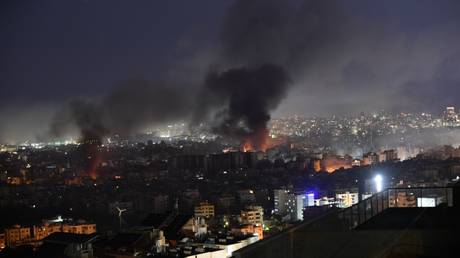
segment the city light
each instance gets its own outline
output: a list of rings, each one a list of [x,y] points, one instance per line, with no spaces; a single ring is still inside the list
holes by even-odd
[[[287,258],[315,256],[364,257],[381,256],[460,257],[458,243],[453,236],[460,232],[460,52],[460,0],[428,1],[317,1],[299,0],[221,1],[211,5],[197,1],[189,4],[154,1],[100,1],[69,6],[63,1],[41,1],[40,5],[2,4],[1,14],[9,19],[7,26],[1,26],[3,61],[0,66],[0,148],[0,257],[138,257]]]
[[[382,183],[383,179],[381,175],[377,175],[374,177],[375,187],[377,192],[383,191],[382,190]]]

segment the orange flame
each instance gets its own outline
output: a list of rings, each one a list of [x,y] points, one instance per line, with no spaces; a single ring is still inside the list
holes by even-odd
[[[88,175],[92,180],[96,180],[98,176],[98,172],[97,170],[102,161],[102,157],[97,144],[96,144],[91,143],[86,145],[87,161],[87,166],[86,170]]]
[[[98,176],[97,171],[97,169],[102,160],[100,155],[96,153],[94,153],[92,157],[91,155],[91,160],[88,162],[90,162],[89,167],[88,173],[89,177],[93,180],[96,180]]]
[[[252,151],[260,151],[264,152],[268,149],[269,145],[269,134],[267,129],[266,128],[262,128],[244,138],[240,146],[241,151],[245,152]]]

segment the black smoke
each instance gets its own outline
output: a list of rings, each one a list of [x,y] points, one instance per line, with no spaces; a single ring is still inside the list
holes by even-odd
[[[312,63],[319,55],[333,58],[333,51],[339,47],[350,33],[348,18],[339,2],[334,0],[326,1],[303,0],[299,1],[285,0],[237,0],[229,7],[223,21],[220,35],[221,47],[221,62],[235,66],[242,65],[254,65],[268,63],[280,65],[291,73],[295,73],[300,69]]]
[[[324,41],[333,30],[328,17],[336,15],[334,3],[322,4],[317,1],[306,1],[302,3],[295,3],[291,1],[269,0],[251,0],[249,1],[236,1],[229,7],[222,23],[220,34],[220,44],[217,57],[213,64],[215,68],[207,74],[199,103],[195,117],[202,118],[207,116],[211,118],[214,130],[217,134],[243,140],[249,138],[256,149],[260,146],[268,133],[267,125],[272,113],[286,96],[292,83],[291,73],[299,57],[309,51],[313,54],[317,48],[325,48]],[[301,7],[301,11],[296,10]]]
[[[158,124],[188,118],[193,113],[191,124],[205,122],[211,123],[214,133],[222,136],[235,138],[240,141],[245,138],[251,138],[255,146],[260,145],[267,133],[267,125],[272,113],[278,106],[286,95],[291,82],[287,66],[292,49],[290,48],[292,33],[289,29],[293,22],[291,16],[294,6],[278,0],[262,1],[236,1],[229,8],[223,20],[217,49],[218,54],[210,65],[209,73],[202,75],[203,80],[201,89],[196,94],[181,87],[171,87],[172,81],[160,86],[141,80],[132,80],[124,82],[100,102],[74,101],[56,116],[52,125],[52,132],[59,136],[69,121],[76,125],[83,139],[92,138],[100,138],[105,135],[114,133],[130,134],[150,123]],[[289,35],[289,42],[284,38]]]
[[[157,125],[176,121],[187,118],[191,111],[192,104],[192,96],[185,87],[180,87],[166,83],[154,83],[146,80],[138,79],[131,79],[122,82],[108,95],[100,101],[74,100],[57,112],[52,121],[51,126],[51,133],[55,136],[63,136],[75,125],[83,142],[88,141],[101,141],[102,137],[112,134],[118,134],[126,136],[141,130],[150,125]]]
[[[211,99],[215,102],[222,104],[222,107],[214,115],[214,121],[218,122],[214,127],[214,132],[220,135],[228,136],[241,139],[248,138],[252,138],[252,142],[255,148],[259,148],[263,142],[266,135],[267,125],[270,119],[270,112],[274,110],[285,96],[288,88],[289,82],[288,76],[283,68],[279,66],[271,64],[265,64],[254,67],[246,67],[232,68],[222,72],[216,71],[210,72],[206,79],[204,89],[207,99]]]
[[[82,100],[73,100],[55,115],[52,121],[51,128],[51,133],[56,136],[61,136],[65,134],[73,124],[77,127],[81,138],[80,141],[87,142],[95,141],[100,142],[102,136],[106,135],[110,130],[103,122],[103,109],[97,104]]]
[[[58,116],[52,127],[55,133],[70,119],[77,125],[83,138],[99,138],[104,135],[112,133],[129,134],[150,123],[157,124],[174,120],[191,118],[191,124],[206,122],[212,125],[213,132],[224,137],[230,137],[240,141],[250,138],[256,148],[262,144],[268,133],[267,125],[273,112],[286,96],[293,81],[291,76],[317,56],[335,44],[331,43],[341,35],[339,22],[344,20],[338,4],[334,1],[237,0],[230,5],[222,20],[216,54],[207,73],[202,75],[203,80],[201,90],[196,90],[197,94],[183,90],[176,90],[170,81],[164,85],[154,85],[148,81],[137,80],[124,82],[99,103],[73,102],[68,106],[63,119]]]
[[[458,31],[460,24],[460,1],[454,0],[427,1],[423,0],[395,0],[379,1],[353,0],[347,1],[323,0],[233,0],[221,21],[216,42],[207,39],[195,40],[200,37],[193,33],[193,40],[184,39],[178,44],[190,50],[191,54],[172,56],[173,63],[167,71],[179,75],[160,83],[146,82],[147,86],[138,93],[128,87],[118,91],[124,104],[113,104],[110,96],[101,100],[82,100],[69,105],[57,113],[65,117],[56,118],[58,127],[52,130],[61,134],[67,122],[80,125],[82,131],[93,131],[102,134],[120,131],[128,134],[141,128],[150,123],[186,118],[195,109],[194,117],[203,120],[207,117],[214,122],[215,116],[206,114],[229,110],[228,98],[215,100],[206,97],[207,68],[211,67],[211,73],[223,74],[231,69],[247,69],[252,71],[266,64],[276,65],[285,72],[290,79],[288,94],[289,101],[281,102],[280,107],[269,109],[268,114],[276,109],[279,114],[323,115],[373,112],[381,109],[398,112],[438,112],[444,105],[460,106],[457,88],[460,83],[460,35]],[[48,66],[44,64],[41,78],[31,76],[37,83],[23,83],[32,86],[16,92],[24,92],[24,100],[19,102],[9,94],[4,94],[0,116],[6,123],[0,124],[0,140],[32,138],[30,131],[42,131],[37,122],[39,116],[47,120],[58,99],[67,98],[71,91],[63,89],[48,93],[45,89],[54,89],[58,87],[45,87],[35,92],[42,85],[58,84]],[[30,55],[18,48],[9,48],[13,41],[6,40],[6,56],[5,60],[6,75],[13,75],[29,66],[10,65],[16,59],[27,59]],[[49,48],[50,54],[43,62],[54,63],[53,58],[80,48],[78,40],[67,48]],[[42,42],[47,46],[57,43],[45,33],[51,29],[46,26],[41,27],[44,37],[29,41],[33,45]],[[155,103],[143,97],[158,95],[150,87],[160,88],[166,96]],[[85,123],[79,123],[81,113],[91,121],[98,121],[95,129]],[[76,30],[68,35],[87,40],[90,46],[97,44]],[[149,21],[139,25],[127,22],[127,28],[149,29]],[[172,87],[175,81],[193,81],[191,85]],[[76,78],[85,76],[85,69],[74,70]],[[132,42],[147,39],[145,33],[139,33],[139,38],[133,37]],[[41,100],[49,103],[45,107],[29,108],[31,104],[42,105]],[[20,15],[13,17],[12,23],[22,24]],[[82,92],[87,92],[92,83],[85,83]],[[133,45],[123,46],[122,52],[138,46]],[[41,48],[29,48],[33,53],[40,54]],[[59,60],[63,63],[80,63],[73,60]],[[163,119],[163,109],[172,119]],[[10,39],[16,36],[15,30],[10,30]],[[111,41],[106,49],[112,49],[115,41]],[[193,104],[180,105],[183,99]],[[193,26],[191,22],[184,23],[184,27]],[[134,7],[126,3],[126,11]],[[162,104],[166,97],[173,100]],[[71,66],[59,72],[71,71]],[[209,37],[215,35],[213,31],[208,31]],[[132,63],[121,64],[129,68]],[[195,85],[205,85],[203,90]],[[154,37],[157,42],[163,37]],[[36,29],[26,25],[25,29]],[[84,110],[98,110],[89,113]],[[94,62],[102,62],[95,57]],[[6,80],[2,85],[9,86]],[[28,61],[23,64],[35,64]]]

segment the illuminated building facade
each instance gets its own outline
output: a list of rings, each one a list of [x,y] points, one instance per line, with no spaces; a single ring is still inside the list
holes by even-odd
[[[25,226],[17,225],[5,229],[5,246],[10,247],[14,247],[27,244],[36,246],[40,245],[42,240],[52,234],[60,232],[67,233],[80,234],[84,234],[86,235],[96,233],[96,224],[88,223],[81,221],[78,223],[60,221],[58,222],[45,221],[40,225]]]
[[[198,204],[194,209],[194,214],[196,217],[200,217],[207,218],[214,217],[215,213],[214,205],[206,201]]]
[[[263,214],[264,214],[262,206],[252,205],[248,206],[247,205],[245,209],[241,211],[241,219],[243,224],[248,224],[252,225],[261,226],[263,225]]]
[[[458,126],[459,124],[458,114],[456,114],[455,109],[455,107],[446,107],[446,110],[444,111],[443,118],[443,125],[449,127]]]
[[[14,225],[13,227],[5,229],[6,245],[8,247],[14,247],[25,244],[29,243],[31,240],[31,231],[30,227],[23,227],[20,225]]]
[[[340,208],[346,208],[351,206],[359,202],[359,195],[357,192],[351,193],[347,191],[348,192],[342,193],[338,193],[336,194],[336,198],[337,206]]]
[[[237,235],[245,235],[254,234],[258,236],[259,240],[263,239],[263,229],[262,225],[256,226],[258,225],[246,224],[241,226],[232,228],[231,233]]]
[[[296,200],[296,195],[292,193],[288,190],[282,189],[276,189],[278,190],[274,190],[274,214],[277,214],[282,216],[285,217],[290,220],[294,218],[296,218],[295,217],[297,213]]]

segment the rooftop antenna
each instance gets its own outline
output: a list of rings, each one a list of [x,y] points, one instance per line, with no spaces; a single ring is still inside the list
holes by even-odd
[[[122,227],[122,213],[128,210],[126,209],[121,209],[118,207],[115,208],[118,210],[119,224],[120,231]]]

